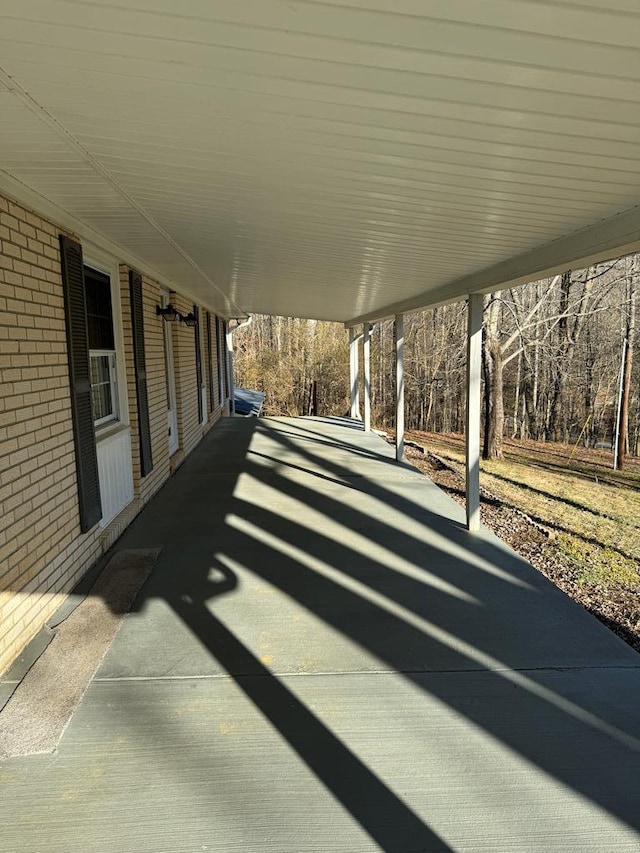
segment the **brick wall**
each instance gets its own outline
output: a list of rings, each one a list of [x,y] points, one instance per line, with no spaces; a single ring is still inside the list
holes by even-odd
[[[20,206],[0,197],[0,366],[2,370],[0,400],[0,672],[59,605],[64,596],[99,553],[98,535],[79,538],[75,460],[72,429],[63,299],[57,227]]]
[[[105,530],[98,525],[84,535],[80,532],[63,298],[58,237],[61,228],[19,205],[0,196],[0,674],[56,610],[87,569],[108,548],[176,466],[222,413],[218,405],[204,427],[198,423],[194,330],[180,323],[173,326],[180,451],[170,461],[168,447],[163,320],[154,313],[161,296],[158,283],[143,276],[143,304],[153,471],[141,479],[128,277],[128,267],[119,268],[135,498]],[[172,300],[184,315],[193,309],[192,303],[173,293]]]
[[[180,449],[184,455],[188,455],[202,437],[202,429],[198,419],[198,411],[196,371],[196,363],[194,329],[182,323],[174,323],[172,327],[174,360],[178,417],[178,428]],[[175,293],[171,293],[170,302],[184,315],[193,310],[193,303]]]

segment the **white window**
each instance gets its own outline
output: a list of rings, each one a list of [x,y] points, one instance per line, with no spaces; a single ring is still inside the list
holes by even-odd
[[[111,284],[109,276],[85,265],[84,272],[86,305],[87,309],[87,327],[90,356],[90,371],[94,426],[99,427],[119,420],[118,391],[115,338],[114,333],[113,310],[111,295]]]
[[[90,355],[91,385],[94,422],[96,427],[118,419],[117,400],[118,401],[115,352],[91,350]]]

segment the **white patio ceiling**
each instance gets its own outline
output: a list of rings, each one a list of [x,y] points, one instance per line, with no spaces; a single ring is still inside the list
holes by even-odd
[[[421,306],[640,248],[640,129],[640,6],[637,0],[529,0],[180,0],[0,0],[0,190],[55,212],[81,236],[115,244],[122,257],[166,281],[179,283],[202,302],[232,315],[253,311],[347,321]]]

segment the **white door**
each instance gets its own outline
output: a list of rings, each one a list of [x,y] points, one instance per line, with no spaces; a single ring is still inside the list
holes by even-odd
[[[164,333],[165,355],[165,371],[167,398],[167,419],[169,450],[170,455],[174,453],[178,450],[179,444],[175,380],[172,339],[172,323],[163,321]],[[162,306],[165,308],[169,301],[168,294],[163,294],[161,298]]]

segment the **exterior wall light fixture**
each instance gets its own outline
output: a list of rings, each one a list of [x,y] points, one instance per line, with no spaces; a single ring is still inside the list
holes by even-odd
[[[162,307],[156,304],[156,314],[163,317],[164,320],[168,322],[175,322],[183,319],[179,311],[170,303],[166,307]]]
[[[186,326],[191,327],[195,327],[197,323],[197,318],[193,311],[185,315],[180,315],[180,319]]]

